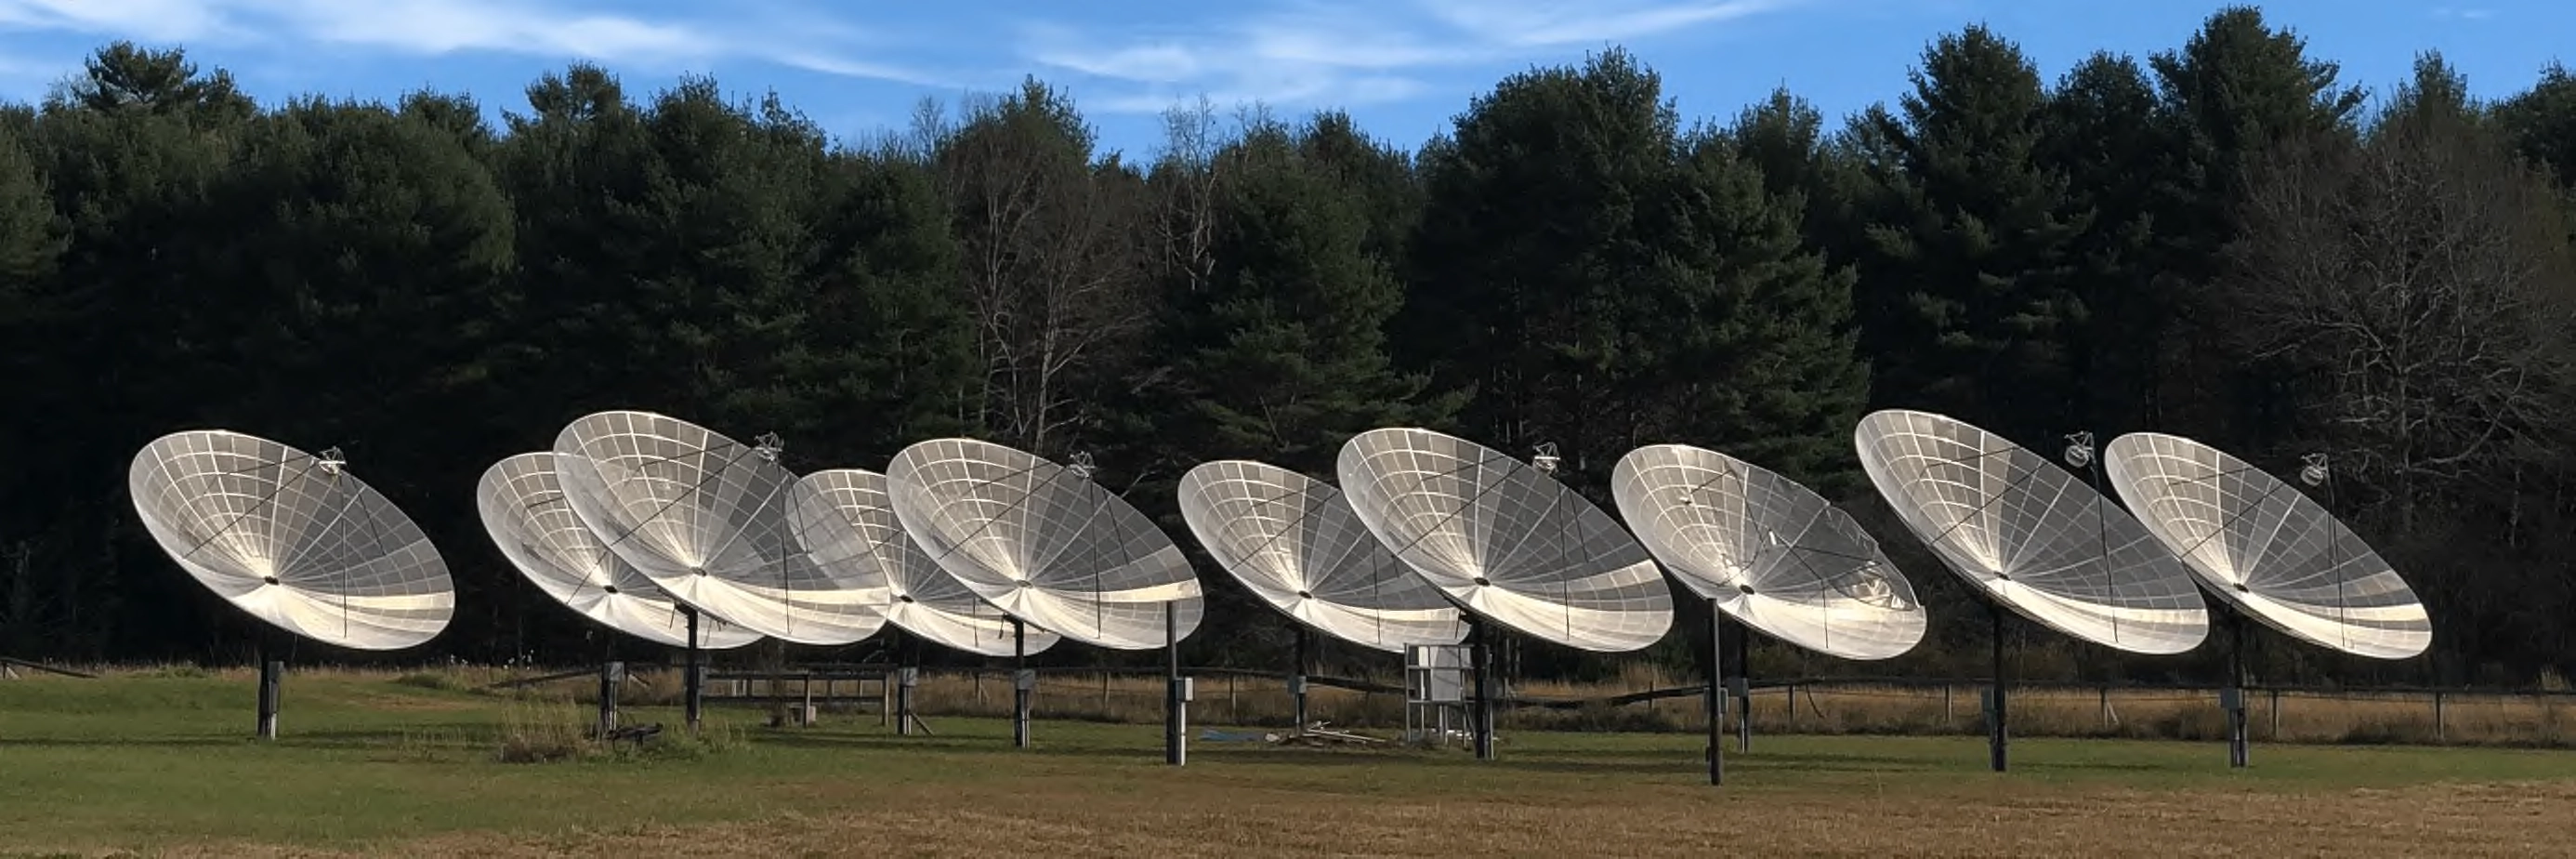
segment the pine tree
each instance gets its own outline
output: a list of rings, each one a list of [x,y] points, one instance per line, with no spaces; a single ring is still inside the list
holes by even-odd
[[[2169,126],[2158,119],[2156,93],[2143,68],[2126,56],[2095,54],[2068,73],[2048,97],[2046,133],[2039,152],[2042,165],[2067,175],[2071,197],[2088,215],[2085,228],[2071,241],[2073,306],[2066,322],[2067,367],[2078,384],[2072,424],[2107,436],[2150,426],[2163,384],[2166,336],[2180,285],[2166,274],[2155,238],[2157,195],[2178,176]]]
[[[2066,179],[2038,162],[2046,102],[2037,72],[2017,46],[1981,26],[1938,39],[1926,52],[1898,116],[1881,114],[1875,121],[1902,171],[1890,183],[1896,218],[1872,228],[1873,258],[1863,273],[1863,288],[1881,295],[1867,320],[1876,358],[1873,385],[1889,403],[1948,412],[2029,444],[2073,429],[2075,384],[2065,358],[2073,270],[2072,241],[2087,227],[2081,212],[2071,211]]]
[[[1203,291],[1174,297],[1165,331],[1175,354],[1177,388],[1205,434],[1188,434],[1203,458],[1252,457],[1315,474],[1328,474],[1340,444],[1350,435],[1380,426],[1422,424],[1441,418],[1455,401],[1422,397],[1426,380],[1394,371],[1387,355],[1385,326],[1401,302],[1401,290],[1385,263],[1370,253],[1371,226],[1363,196],[1326,166],[1304,157],[1288,129],[1261,127],[1221,155],[1228,175],[1218,193],[1211,243],[1213,269]]]
[[[1831,266],[1819,250],[1808,247],[1802,229],[1804,195],[1767,193],[1763,171],[1739,157],[1728,139],[1711,134],[1695,141],[1681,175],[1684,224],[1674,247],[1698,289],[1675,291],[1693,298],[1688,317],[1702,322],[1686,332],[1677,363],[1684,368],[1725,368],[1683,383],[1671,422],[1689,437],[1836,493],[1852,486],[1848,433],[1868,399],[1868,365],[1859,358],[1851,292],[1855,277],[1850,268]]]

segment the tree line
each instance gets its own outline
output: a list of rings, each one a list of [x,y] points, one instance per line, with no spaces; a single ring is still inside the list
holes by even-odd
[[[2576,464],[2566,452],[2576,417],[2576,79],[2554,65],[2518,96],[2484,102],[2435,54],[2387,92],[2368,93],[2254,8],[2226,7],[2176,48],[2141,58],[2103,52],[2050,77],[2003,33],[1973,25],[1930,42],[1894,99],[1832,122],[1786,89],[1720,120],[1681,117],[1652,69],[1621,50],[1506,77],[1419,146],[1382,141],[1332,110],[1300,118],[1203,104],[1172,110],[1159,152],[1103,151],[1071,96],[1040,81],[957,105],[924,102],[908,128],[838,140],[774,96],[744,101],[702,77],[644,96],[590,64],[543,76],[496,126],[473,96],[423,90],[390,103],[300,98],[263,110],[223,70],[201,70],[180,51],[108,44],[39,104],[0,107],[0,403],[0,654],[68,659],[239,659],[251,624],[175,572],[134,520],[125,485],[129,457],[152,437],[182,428],[229,427],[313,449],[334,445],[437,538],[459,584],[459,615],[430,657],[585,659],[599,634],[522,582],[484,537],[470,499],[481,470],[599,408],[660,410],[742,436],[777,431],[796,470],[881,464],[910,441],[966,433],[1056,456],[1093,453],[1099,474],[1191,547],[1170,490],[1195,462],[1245,456],[1327,476],[1340,441],[1375,425],[1429,425],[1515,453],[1555,443],[1567,479],[1606,506],[1609,467],[1634,446],[1675,441],[1717,448],[1810,483],[1862,517],[1922,591],[1935,625],[1919,651],[1886,665],[1850,665],[1765,644],[1768,671],[1979,674],[1983,606],[1911,538],[1859,476],[1850,431],[1874,407],[1942,410],[2049,453],[2071,432],[2173,431],[2285,474],[2319,451],[2335,464],[2333,507],[2406,573],[2436,618],[2434,652],[2410,663],[2367,663],[2292,644],[2262,650],[2258,671],[2310,680],[2517,683],[2576,664]],[[1290,626],[1200,558],[1213,603],[1190,660],[1255,666],[1284,659]],[[2143,660],[2069,644],[2031,672],[2111,680],[2214,675],[2217,653]],[[1517,656],[1525,675],[1602,676],[1623,662],[1533,646]],[[1688,668],[1704,610],[1685,600],[1675,632],[1649,658]]]

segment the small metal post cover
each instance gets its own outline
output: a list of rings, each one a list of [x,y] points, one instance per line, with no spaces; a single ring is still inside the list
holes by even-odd
[[[1188,745],[1187,740],[1188,706],[1195,698],[1195,678],[1183,676],[1171,678],[1172,721],[1167,748],[1167,762],[1174,766],[1186,765]]]
[[[1723,784],[1724,758],[1722,744],[1727,700],[1723,675],[1725,650],[1722,618],[1719,600],[1712,598],[1707,601],[1711,616],[1709,630],[1710,644],[1707,688],[1705,692],[1706,747],[1705,753],[1709,785],[1716,786]]]
[[[2243,688],[2231,686],[2220,690],[2219,702],[2228,724],[2229,755],[2231,768],[2242,768],[2248,766],[2250,755],[2245,694]]]
[[[278,734],[278,716],[282,701],[282,676],[284,669],[284,661],[264,658],[261,662],[258,695],[257,738],[263,740],[275,740]]]
[[[899,667],[896,672],[896,710],[895,719],[896,731],[899,736],[907,736],[912,733],[913,725],[914,690],[919,680],[917,667]]]
[[[1033,694],[1037,686],[1037,674],[1035,670],[1023,668],[1014,671],[1014,742],[1016,747],[1027,748],[1032,745],[1031,730]]]
[[[604,739],[617,729],[620,686],[625,678],[625,664],[620,661],[603,662],[600,674],[598,713],[598,733]]]

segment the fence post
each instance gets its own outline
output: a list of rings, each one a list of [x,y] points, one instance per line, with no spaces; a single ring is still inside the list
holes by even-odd
[[[1950,684],[1945,682],[1942,686],[1942,704],[1943,720],[1945,728],[1956,728],[1956,722],[1953,707],[1953,690]]]
[[[1784,692],[1784,701],[1786,712],[1786,727],[1784,732],[1792,734],[1797,733],[1797,694],[1798,688],[1796,684],[1788,684],[1783,686]]]
[[[973,690],[977,711],[981,713],[986,704],[984,689],[982,681],[984,673],[983,668],[976,668],[969,674],[972,680]]]
[[[1229,707],[1229,718],[1231,722],[1238,725],[1242,724],[1240,712],[1239,699],[1237,695],[1237,676],[1229,673],[1226,677],[1226,688]]]
[[[2446,743],[2446,727],[2445,696],[2442,691],[2437,690],[2433,694],[2435,740],[2437,744]]]
[[[2552,742],[2559,741],[2559,727],[2554,698],[2545,687],[2536,693],[2537,701],[2541,714],[2541,723],[2545,739]]]
[[[2268,707],[2269,733],[2268,737],[2271,741],[2278,742],[2281,738],[2281,714],[2280,707],[2281,697],[2279,688],[2268,689]]]
[[[2109,688],[2107,684],[2097,689],[2097,716],[2103,730],[2108,730],[2112,724],[2112,718],[2110,704],[2108,698]]]

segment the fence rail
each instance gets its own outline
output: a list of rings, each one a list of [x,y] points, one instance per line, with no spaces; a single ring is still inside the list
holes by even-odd
[[[2248,684],[2245,701],[2258,740],[2301,742],[2434,743],[2576,746],[2576,691],[2534,688]],[[1945,733],[1981,731],[1983,678],[1859,677],[1755,677],[1730,704],[1729,718],[1777,733]],[[2032,735],[2113,736],[2213,739],[2224,735],[2218,686],[2207,684],[2015,682],[2016,730]],[[1705,726],[1702,683],[1641,689],[1586,689],[1506,683],[1497,700],[1508,723],[1525,729],[1692,730]],[[857,664],[709,672],[709,702],[736,705],[802,701],[883,714],[892,664]],[[1162,668],[1117,666],[1048,666],[1028,669],[1040,678],[1036,705],[1043,717],[1150,722],[1160,718]],[[1278,671],[1204,666],[1183,669],[1199,681],[1199,705],[1209,723],[1287,724],[1288,676]],[[919,707],[929,715],[1006,715],[1013,668],[924,669]],[[1401,724],[1404,688],[1372,678],[1309,674],[1317,716],[1350,726]]]

